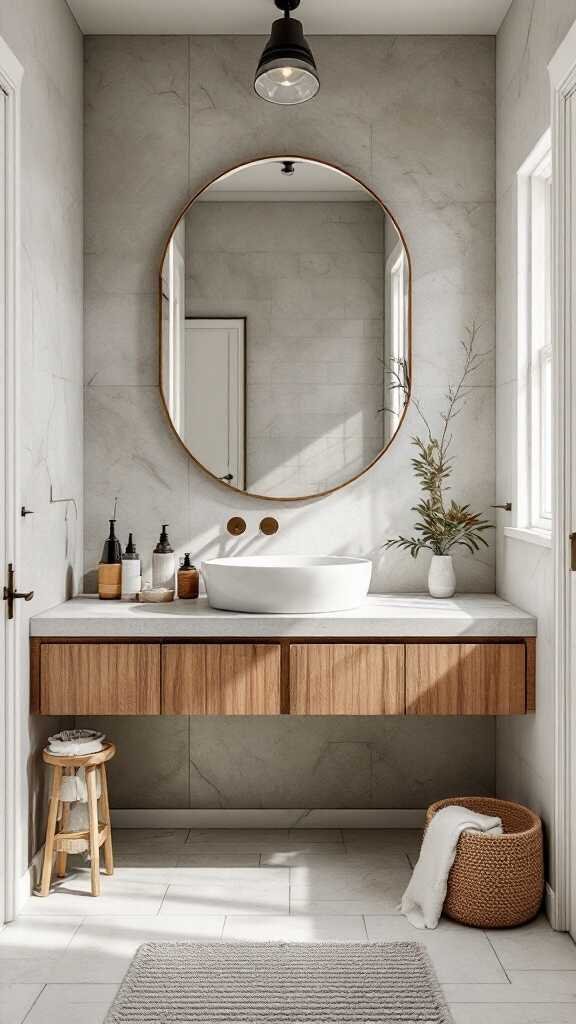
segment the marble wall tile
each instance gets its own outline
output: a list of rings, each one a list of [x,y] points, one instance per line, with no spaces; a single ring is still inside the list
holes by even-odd
[[[188,719],[184,717],[116,717],[104,717],[76,718],[76,724],[78,728],[88,727],[102,731],[117,746],[117,754],[108,767],[110,800],[112,808],[146,808],[151,806],[170,809],[189,807],[189,738]]]
[[[518,169],[550,123],[550,89],[547,70],[548,63],[576,18],[576,0],[533,0],[529,3],[522,0],[514,0],[500,29],[497,39],[497,194],[499,199],[509,186]]]
[[[184,204],[187,191],[188,144],[188,43],[186,37],[136,37],[108,36],[85,40],[85,98],[86,128],[85,132],[86,364],[87,381],[96,384],[157,384],[156,331],[156,297],[161,251],[172,223]]]
[[[292,151],[331,161],[359,176],[386,200],[404,230],[413,263],[415,383],[437,417],[446,385],[460,368],[459,337],[472,317],[482,324],[481,344],[491,347],[494,315],[494,47],[492,39],[475,37],[345,37],[315,39],[323,86],[317,100],[301,108],[281,111],[253,96],[252,71],[263,41],[256,37],[95,37],[87,40],[86,119],[87,156],[86,207],[88,318],[86,408],[86,568],[96,566],[114,494],[120,493],[122,529],[134,528],[140,550],[147,560],[162,520],[170,521],[174,546],[201,558],[232,553],[368,553],[374,560],[373,589],[424,590],[429,561],[380,548],[387,537],[409,528],[416,489],[410,466],[410,436],[418,426],[413,408],[386,456],[356,483],[325,499],[279,504],[238,495],[213,482],[187,459],[163,417],[153,375],[153,343],[131,295],[150,303],[161,241],[187,195],[226,169],[247,159]],[[333,798],[354,806],[418,806],[449,789],[491,791],[494,761],[492,720],[433,721],[433,757],[423,761],[423,740],[414,722],[399,722],[393,735],[390,724],[363,719],[350,722],[349,733],[338,719],[296,723],[274,720],[191,719],[191,806],[314,806]],[[362,385],[366,354],[350,344],[378,336],[379,318],[368,318],[348,270],[344,277],[348,301],[336,296],[339,318],[293,317],[260,307],[258,266],[251,275],[252,297],[243,300],[263,323],[253,342],[266,346],[271,334],[291,339],[293,362],[306,362],[312,338],[319,356],[341,340],[340,368],[361,376],[349,384]],[[494,369],[489,359],[457,430],[454,496],[484,507],[493,502]],[[494,589],[493,547],[482,558],[456,557],[461,589]],[[234,540],[225,532],[226,519],[239,512],[249,522],[245,536]],[[281,521],[274,539],[259,536],[258,520],[270,512]],[[318,250],[312,250],[306,268],[307,281],[321,277]],[[370,768],[369,745],[374,742],[383,757]],[[221,302],[221,312],[237,315],[236,301]],[[182,133],[182,92],[184,80],[186,130]],[[474,758],[453,738],[465,736]],[[148,805],[159,806],[151,785]]]
[[[85,480],[89,499],[86,505],[86,573],[93,573],[99,560],[103,543],[107,534],[107,521],[112,515],[115,496],[119,499],[117,534],[125,542],[128,531],[133,531],[142,562],[142,575],[150,577],[153,548],[158,540],[161,524],[169,523],[175,551],[190,538],[190,502],[189,459],[175,435],[168,429],[157,387],[87,387],[85,402],[86,428],[86,457]]]
[[[422,719],[409,721],[401,718],[226,718],[190,719],[190,806],[235,808],[304,806],[330,808],[422,808],[446,793],[457,791],[491,793],[494,785],[494,729],[490,719]]]
[[[85,319],[86,333],[90,335],[92,342],[87,348],[85,362],[85,382],[88,387],[113,386],[138,386],[159,385],[158,330],[157,314],[158,299],[156,294],[121,293],[115,294],[101,292],[87,296]]]

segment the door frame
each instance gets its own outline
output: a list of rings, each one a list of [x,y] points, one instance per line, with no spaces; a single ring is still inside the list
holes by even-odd
[[[576,530],[576,412],[573,405],[576,388],[576,191],[576,21],[567,34],[548,66],[551,86],[551,122],[553,165],[552,192],[552,259],[554,359],[553,372],[554,401],[556,412],[554,428],[554,504],[553,521],[555,642],[554,647],[554,840],[552,854],[554,873],[554,901],[552,909],[552,923],[555,928],[569,931],[576,937],[576,772],[576,574],[570,570],[570,534]]]
[[[17,565],[17,502],[19,491],[19,474],[17,444],[17,428],[19,411],[18,352],[17,340],[19,295],[20,207],[20,120],[23,67],[0,35],[0,86],[6,95],[5,144],[5,196],[6,216],[4,244],[5,248],[5,313],[2,328],[5,355],[2,359],[4,420],[1,429],[4,434],[5,465],[0,484],[0,531],[1,559],[5,566],[10,561]],[[0,766],[0,883],[3,889],[1,900],[0,927],[15,916],[17,894],[16,815],[17,769],[18,761],[16,704],[20,663],[20,638],[16,620],[9,623],[3,609],[2,624],[4,655],[0,665],[0,733],[3,749]]]

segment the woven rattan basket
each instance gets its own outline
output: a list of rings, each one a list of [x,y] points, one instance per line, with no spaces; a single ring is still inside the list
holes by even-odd
[[[500,836],[471,831],[461,834],[454,863],[450,872],[444,912],[449,918],[467,925],[485,928],[503,928],[517,926],[531,920],[539,911],[542,901],[544,888],[542,831],[540,819],[529,809],[515,803],[488,797],[457,797],[436,802],[428,808],[426,819],[427,824],[436,812],[447,806],[457,804],[479,813],[502,818],[504,833]]]

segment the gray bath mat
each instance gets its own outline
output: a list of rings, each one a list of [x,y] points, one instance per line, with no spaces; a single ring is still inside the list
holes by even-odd
[[[208,943],[150,943],[139,947],[106,1020],[106,1024],[348,1024],[452,1024],[426,950],[414,942],[384,944]]]

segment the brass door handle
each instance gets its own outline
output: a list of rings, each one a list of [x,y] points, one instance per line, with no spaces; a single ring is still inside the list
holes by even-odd
[[[14,615],[14,600],[18,599],[22,599],[28,602],[34,597],[34,591],[24,592],[18,592],[15,588],[15,571],[12,563],[8,564],[8,583],[3,589],[3,600],[7,601],[8,609],[8,619],[13,619]]]

